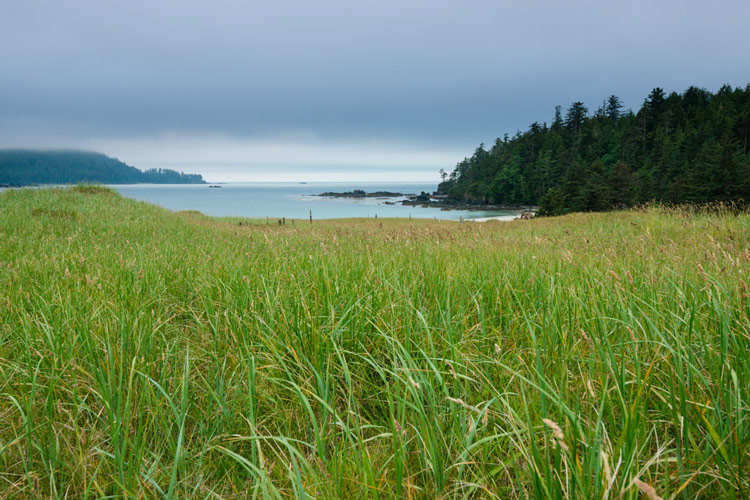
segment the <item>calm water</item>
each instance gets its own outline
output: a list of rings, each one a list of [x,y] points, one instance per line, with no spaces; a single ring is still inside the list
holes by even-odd
[[[153,184],[111,185],[124,196],[156,204],[171,210],[196,210],[210,216],[237,216],[251,218],[285,218],[307,219],[311,210],[314,219],[324,219],[357,217],[361,218],[378,217],[458,219],[462,216],[467,219],[502,216],[510,220],[519,213],[514,211],[445,211],[438,209],[385,204],[385,201],[399,203],[403,198],[372,198],[360,199],[319,197],[315,195],[328,191],[341,192],[362,189],[368,192],[385,191],[408,193],[433,192],[437,184],[395,183],[311,183],[306,184],[288,183],[231,183],[221,184],[222,188],[211,188],[207,185],[173,185]]]
[[[226,183],[220,188],[210,188],[206,185],[151,185],[145,184],[111,186],[125,196],[139,200],[151,202],[172,210],[197,210],[207,215],[218,216],[238,216],[251,218],[280,217],[303,219],[308,218],[310,209],[314,219],[384,217],[453,219],[504,216],[511,220],[518,213],[509,211],[445,211],[438,209],[385,204],[385,201],[399,203],[403,198],[369,198],[361,199],[320,197],[316,195],[326,191],[341,192],[363,189],[368,192],[385,191],[408,193],[433,192],[436,184],[392,183],[385,184],[365,183],[309,183],[305,184],[289,183]]]

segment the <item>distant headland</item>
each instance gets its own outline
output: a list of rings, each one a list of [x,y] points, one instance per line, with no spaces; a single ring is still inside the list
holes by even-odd
[[[9,187],[42,184],[69,184],[86,183],[119,184],[153,183],[164,184],[205,184],[204,180],[200,174],[187,174],[167,169],[153,169],[142,171],[119,160],[97,152],[66,150],[44,150],[4,149],[0,152],[0,186]]]

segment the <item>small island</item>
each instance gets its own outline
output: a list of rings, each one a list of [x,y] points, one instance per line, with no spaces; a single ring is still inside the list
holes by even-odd
[[[415,196],[417,195],[395,192],[383,191],[379,191],[368,193],[363,190],[355,189],[356,190],[345,192],[325,192],[317,195],[323,197],[352,198],[389,198],[409,196]]]

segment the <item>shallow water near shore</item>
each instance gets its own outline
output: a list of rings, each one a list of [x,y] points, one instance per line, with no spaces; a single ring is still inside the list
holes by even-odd
[[[511,220],[519,215],[519,211],[477,210],[446,210],[400,205],[404,197],[392,198],[333,198],[316,196],[324,192],[345,192],[361,189],[367,192],[385,191],[409,194],[418,194],[423,191],[432,193],[436,188],[436,184],[400,183],[312,183],[234,183],[214,184],[222,187],[217,188],[206,185],[171,185],[153,184],[115,185],[111,186],[124,196],[156,204],[172,210],[196,210],[211,216],[233,216],[253,218],[284,218],[307,219],[311,210],[313,219],[357,218],[433,218],[445,220],[484,218],[488,217]]]

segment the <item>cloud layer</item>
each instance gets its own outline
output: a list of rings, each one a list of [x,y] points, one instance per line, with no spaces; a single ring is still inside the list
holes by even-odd
[[[275,166],[337,164],[374,165],[370,159],[382,158],[389,165],[451,167],[478,144],[526,127],[530,122],[550,120],[555,106],[583,99],[592,109],[613,92],[634,108],[654,86],[680,91],[693,84],[716,90],[722,83],[750,84],[750,67],[745,62],[750,45],[746,32],[750,3],[724,0],[710,4],[692,1],[572,2],[422,1],[221,2],[171,1],[36,1],[6,0],[0,7],[0,62],[0,147],[25,146],[93,147],[145,168],[156,163],[191,166],[184,144],[199,144],[203,174],[222,162],[240,178],[244,166],[273,160]]]

